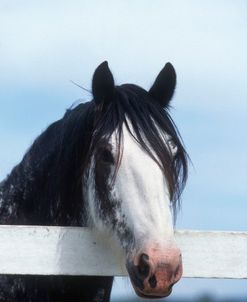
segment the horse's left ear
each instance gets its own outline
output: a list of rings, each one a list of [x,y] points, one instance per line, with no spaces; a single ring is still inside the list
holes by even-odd
[[[172,64],[170,63],[166,63],[166,64],[157,77],[153,85],[149,91],[149,93],[155,100],[159,102],[159,104],[163,107],[167,107],[174,93],[175,88],[176,84],[176,73],[174,68]]]
[[[113,76],[108,66],[108,62],[106,61],[102,63],[96,68],[96,69],[93,76],[92,85],[92,89],[94,100],[97,105],[103,103],[105,104],[109,102],[113,99],[114,89],[114,81]]]

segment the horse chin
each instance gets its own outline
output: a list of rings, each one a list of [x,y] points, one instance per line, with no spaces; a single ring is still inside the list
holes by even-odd
[[[158,299],[167,297],[172,293],[172,289],[171,289],[165,294],[160,295],[148,294],[143,293],[140,289],[136,287],[132,284],[136,294],[141,298],[146,299]]]

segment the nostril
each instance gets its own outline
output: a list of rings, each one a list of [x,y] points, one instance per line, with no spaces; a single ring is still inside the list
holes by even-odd
[[[138,269],[139,274],[143,276],[147,276],[149,273],[150,268],[148,260],[149,260],[149,256],[146,254],[144,253],[140,255]]]
[[[147,254],[143,253],[142,255],[141,253],[140,260],[146,262],[149,260],[149,256]]]
[[[149,279],[148,281],[151,287],[151,288],[155,288],[157,284],[157,281],[155,275],[152,275]]]

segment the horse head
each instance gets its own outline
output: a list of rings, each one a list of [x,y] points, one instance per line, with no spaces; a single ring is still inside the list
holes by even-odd
[[[160,72],[149,92],[133,84],[115,85],[113,76],[106,61],[96,69],[93,77],[92,86],[95,108],[94,127],[88,153],[89,160],[83,176],[83,192],[87,205],[87,215],[89,224],[97,229],[110,231],[119,241],[126,255],[126,267],[136,293],[142,297],[163,297],[171,294],[172,286],[182,277],[182,263],[181,252],[174,239],[173,219],[172,212],[176,207],[187,176],[187,156],[182,144],[177,130],[168,112],[170,101],[173,95],[176,83],[176,74],[172,65],[168,62]]]

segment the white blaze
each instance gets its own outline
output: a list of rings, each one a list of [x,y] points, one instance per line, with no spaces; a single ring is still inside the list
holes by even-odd
[[[109,195],[111,199],[121,201],[119,211],[115,213],[115,218],[120,221],[124,220],[124,224],[117,225],[119,234],[124,234],[124,226],[127,226],[134,236],[135,244],[136,248],[150,245],[160,247],[174,246],[173,225],[172,216],[168,188],[164,174],[159,166],[132,136],[129,132],[125,124],[123,126],[122,149],[123,147],[120,166],[117,172],[115,181]],[[95,165],[95,160],[93,156],[89,170],[85,180],[86,189],[84,193],[88,204],[88,215],[91,222],[98,230],[107,230],[109,226],[107,216],[103,222],[98,214],[100,201],[96,200],[98,198],[95,189],[94,173]],[[114,133],[109,143],[112,145],[112,151],[115,158],[117,157],[117,149],[116,145],[118,141],[116,138],[117,134]],[[168,135],[164,134],[162,136],[169,146],[169,139]],[[127,246],[129,242],[122,242],[123,246]],[[176,152],[170,148],[171,152]],[[114,169],[112,167],[112,174]]]
[[[141,245],[152,243],[150,244],[167,245],[171,240],[173,243],[173,227],[172,216],[170,206],[170,201],[168,189],[164,174],[158,165],[137,142],[128,131],[125,125],[123,125],[123,152],[120,167],[116,176],[115,189],[115,193],[121,201],[121,212],[125,215],[127,224],[133,232],[135,240]]]

